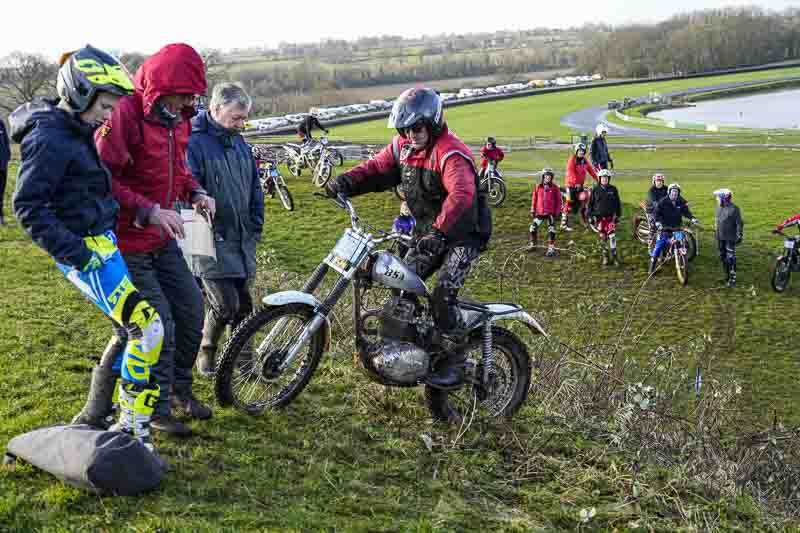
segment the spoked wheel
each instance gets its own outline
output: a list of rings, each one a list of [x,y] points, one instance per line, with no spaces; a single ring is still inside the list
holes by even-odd
[[[332,165],[328,162],[324,161],[316,165],[314,175],[313,182],[316,187],[321,188],[325,186],[328,181],[331,177],[332,173]]]
[[[518,337],[508,330],[497,326],[493,326],[494,371],[488,391],[482,391],[477,379],[482,374],[481,353],[482,338],[480,334],[473,336],[466,348],[467,358],[466,383],[462,388],[452,391],[445,391],[428,386],[424,389],[426,402],[435,420],[454,423],[462,421],[467,424],[476,419],[509,417],[515,413],[526,399],[531,379],[531,371],[530,360],[526,346]]]
[[[698,254],[698,243],[696,238],[694,234],[688,231],[683,234],[686,236],[686,244],[687,260],[692,261]]]
[[[788,257],[782,256],[777,258],[773,267],[771,282],[772,287],[775,292],[782,293],[787,289],[789,284],[791,271],[791,267]]]
[[[288,188],[285,183],[279,182],[281,183],[276,183],[276,187],[279,198],[282,204],[287,211],[293,211],[294,208],[292,196]]]
[[[674,253],[677,277],[683,287],[688,283],[689,274],[688,269],[688,260],[687,256],[689,251],[682,247],[675,249]]]
[[[290,160],[287,164],[288,169],[291,174],[296,177],[300,177],[302,173],[301,165],[298,161],[294,160]]]
[[[506,199],[507,191],[507,187],[503,180],[495,177],[490,177],[488,187],[488,201],[491,206],[496,207],[500,207]]]
[[[639,216],[635,216],[633,220],[633,236],[643,244],[649,244],[650,236],[650,229],[648,221],[646,219]]]
[[[325,333],[321,328],[300,349],[296,356],[286,368],[281,371],[280,367],[306,325],[314,316],[313,307],[303,304],[289,304],[278,307],[265,307],[254,312],[236,329],[226,344],[217,365],[215,380],[215,391],[218,402],[224,406],[232,405],[250,414],[258,415],[266,409],[286,406],[304,389],[317,367],[323,354]]]

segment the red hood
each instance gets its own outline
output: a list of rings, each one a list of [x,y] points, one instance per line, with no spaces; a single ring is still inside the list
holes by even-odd
[[[136,91],[141,94],[144,114],[148,116],[154,103],[163,95],[176,94],[205,94],[207,89],[203,60],[196,50],[187,44],[182,43],[168,44],[146,60],[137,71],[134,80]]]

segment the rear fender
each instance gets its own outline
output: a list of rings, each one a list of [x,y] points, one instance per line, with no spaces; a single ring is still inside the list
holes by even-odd
[[[267,306],[276,307],[285,305],[298,303],[307,305],[316,309],[322,304],[314,295],[300,291],[283,291],[268,295],[262,299],[262,303]],[[329,351],[331,342],[330,321],[326,316],[324,329],[325,351]]]
[[[517,306],[512,306],[504,304],[490,304],[487,306],[492,312],[499,313],[507,313],[493,316],[491,318],[492,323],[504,321],[516,321],[521,322],[529,328],[533,334],[537,335],[541,334],[548,338],[549,336],[539,323],[527,312],[521,309],[514,312],[506,312],[511,310]]]

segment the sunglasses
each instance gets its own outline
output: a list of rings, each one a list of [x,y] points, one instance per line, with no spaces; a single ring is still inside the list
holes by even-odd
[[[418,133],[422,132],[425,128],[425,124],[421,121],[420,121],[407,128],[401,128],[401,134],[404,136],[408,136],[408,134],[412,132],[414,133]]]

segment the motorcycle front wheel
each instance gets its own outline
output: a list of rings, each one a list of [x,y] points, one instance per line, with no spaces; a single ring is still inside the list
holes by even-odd
[[[689,276],[688,267],[688,257],[687,259],[688,250],[682,247],[678,249],[676,246],[674,253],[677,277],[682,286],[687,285]]]
[[[633,234],[635,238],[644,244],[649,244],[650,236],[650,231],[649,224],[646,218],[636,216],[633,220]]]
[[[255,311],[237,327],[225,345],[218,361],[214,383],[217,400],[223,406],[233,406],[252,415],[259,415],[266,409],[287,406],[303,390],[310,380],[320,361],[324,351],[325,337],[324,329],[318,330],[299,351],[293,361],[283,370],[279,369],[289,350],[296,342],[303,329],[314,317],[314,308],[305,304],[288,304],[277,307],[265,307]]]
[[[488,201],[491,206],[497,208],[503,204],[506,198],[507,192],[507,187],[503,180],[495,177],[490,177],[488,185]]]
[[[328,181],[331,177],[332,173],[332,165],[328,162],[323,162],[320,167],[319,164],[315,169],[313,183],[316,187],[321,188],[325,186]]]
[[[293,211],[294,208],[292,196],[287,186],[283,183],[277,183],[276,187],[279,198],[282,204],[287,211]]]
[[[686,242],[687,260],[691,262],[698,254],[698,245],[697,240],[694,234],[688,231],[684,233],[686,237]]]
[[[773,268],[771,279],[771,285],[774,291],[780,293],[784,292],[788,288],[791,271],[791,266],[789,260],[785,255],[777,258]]]
[[[344,165],[344,160],[343,156],[340,152],[336,151],[332,156],[333,162],[335,165],[340,167]]]
[[[426,403],[434,419],[443,422],[468,422],[475,419],[488,418],[511,417],[521,406],[527,397],[531,379],[531,365],[526,345],[512,332],[504,328],[492,326],[493,335],[494,369],[489,390],[483,390],[479,382],[483,371],[482,358],[482,337],[480,333],[473,335],[465,349],[467,357],[465,383],[461,389],[446,391],[426,385],[425,390]]]

